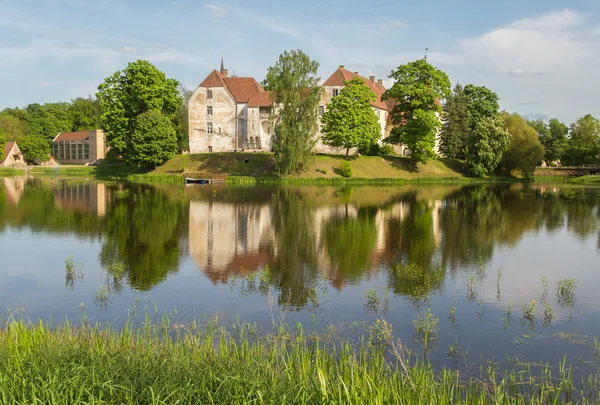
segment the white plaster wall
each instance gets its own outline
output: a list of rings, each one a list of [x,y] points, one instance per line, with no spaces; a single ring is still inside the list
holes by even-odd
[[[213,95],[212,99],[207,99],[206,96],[208,88],[198,87],[193,94],[189,101],[188,111],[189,115],[189,145],[190,153],[200,153],[209,152],[211,146],[213,152],[220,152],[233,151],[236,147],[235,143],[236,115],[236,104],[230,94],[222,87],[215,87],[211,88]],[[207,122],[213,122],[213,134],[207,133]],[[213,106],[213,112],[212,116],[207,116],[207,106]]]

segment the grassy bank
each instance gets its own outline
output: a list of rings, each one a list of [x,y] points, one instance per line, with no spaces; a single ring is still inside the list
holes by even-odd
[[[214,323],[173,328],[167,319],[154,326],[147,320],[143,329],[116,331],[109,328],[76,328],[66,325],[54,329],[46,325],[10,321],[0,331],[0,403],[5,404],[290,404],[521,404],[565,403],[585,399],[569,376],[569,371],[559,367],[553,377],[548,367],[543,368],[537,376],[526,370],[517,370],[502,375],[490,369],[477,380],[463,380],[458,372],[446,370],[435,372],[423,362],[409,362],[400,344],[392,339],[389,324],[377,321],[372,336],[354,345],[344,342],[328,342],[314,335],[306,335],[300,326],[294,331],[282,328],[268,336],[257,337],[253,325],[235,325],[227,330]],[[596,394],[587,401],[594,404],[598,398]],[[393,361],[383,360],[386,353]]]
[[[585,185],[595,186],[600,185],[600,175],[588,175],[580,177],[569,180],[573,183]]]
[[[464,162],[453,159],[442,159],[432,160],[425,164],[418,164],[416,168],[410,164],[410,159],[405,157],[379,156],[368,156],[352,157],[347,161],[343,156],[317,155],[308,167],[303,172],[287,176],[280,176],[274,170],[273,158],[271,153],[241,153],[213,153],[189,155],[177,155],[154,170],[149,170],[131,166],[118,162],[109,162],[96,166],[33,167],[30,172],[33,176],[46,176],[83,177],[101,180],[124,180],[138,182],[172,184],[183,184],[183,177],[214,179],[226,179],[231,184],[282,184],[305,185],[382,185],[480,182],[517,181],[506,177],[492,176],[482,179],[466,177]],[[348,162],[352,172],[351,178],[342,176],[339,169],[342,162]]]
[[[24,171],[22,170],[12,168],[4,167],[0,167],[0,177],[12,177],[16,176],[23,175]]]

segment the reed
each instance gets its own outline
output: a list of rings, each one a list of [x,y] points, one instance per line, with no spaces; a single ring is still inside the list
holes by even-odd
[[[119,332],[109,326],[90,327],[66,323],[58,326],[10,319],[0,331],[0,403],[5,404],[239,404],[411,404],[546,404],[575,402],[596,403],[598,396],[591,382],[573,383],[569,369],[562,362],[555,377],[547,366],[534,373],[529,369],[500,373],[493,368],[483,380],[464,380],[458,372],[446,369],[436,372],[427,363],[409,358],[401,343],[392,337],[391,326],[384,321],[377,321],[379,344],[364,338],[353,344],[348,341],[327,342],[316,335],[306,334],[301,326],[294,329],[280,327],[272,334],[257,336],[251,325],[226,328],[216,322],[208,322],[200,326],[195,322],[186,326],[172,324],[167,317],[154,323],[149,320],[138,330],[129,323]]]

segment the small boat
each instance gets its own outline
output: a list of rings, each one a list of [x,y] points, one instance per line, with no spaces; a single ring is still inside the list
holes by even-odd
[[[205,179],[201,179],[185,178],[185,184],[209,184],[210,182],[210,180]]]

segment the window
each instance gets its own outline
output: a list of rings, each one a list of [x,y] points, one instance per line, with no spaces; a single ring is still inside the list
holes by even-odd
[[[218,134],[221,134],[221,127],[218,127]]]
[[[213,124],[212,122],[208,122],[207,125],[207,133],[208,133],[212,134],[213,132]]]
[[[77,146],[77,158],[79,159],[83,159],[83,144],[79,143]]]
[[[323,116],[325,112],[325,106],[321,105],[319,107],[319,116]]]
[[[90,157],[90,152],[89,143],[85,143],[84,146],[84,159],[89,159]]]
[[[333,95],[334,97],[339,95],[339,89],[333,89]]]
[[[380,112],[379,109],[376,113],[378,118],[380,118]]]
[[[213,97],[212,90],[207,90],[207,94],[206,98],[208,99],[212,99]]]
[[[213,110],[212,106],[207,106],[207,115],[211,115],[213,114]]]

